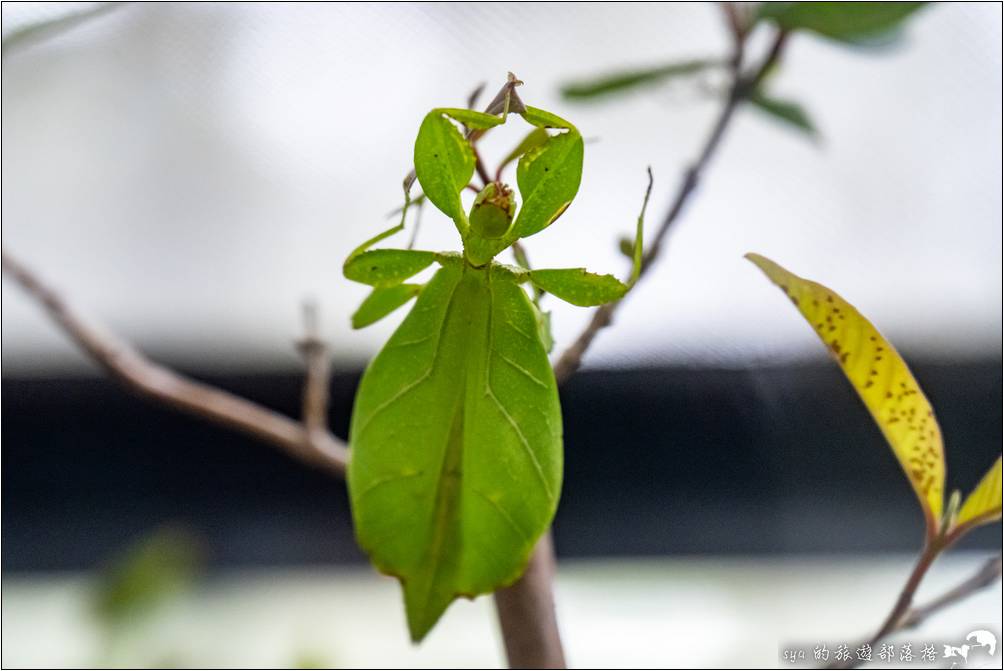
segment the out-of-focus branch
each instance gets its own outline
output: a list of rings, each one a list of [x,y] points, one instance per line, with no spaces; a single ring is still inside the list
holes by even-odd
[[[320,338],[316,306],[310,303],[304,306],[305,336],[298,344],[306,366],[303,397],[303,419],[301,423],[248,400],[181,375],[150,360],[122,339],[89,321],[24,264],[3,250],[1,269],[39,303],[58,326],[112,377],[134,391],[154,401],[256,437],[283,450],[288,454],[343,479],[349,456],[346,446],[331,434],[327,426],[330,368],[327,346]],[[496,591],[495,598],[509,665],[515,668],[564,668],[565,662],[555,612],[551,586],[555,569],[553,546],[549,532],[539,542],[522,577],[510,587]]]
[[[2,255],[2,270],[42,306],[52,320],[110,375],[134,391],[155,401],[256,437],[283,450],[288,454],[339,477],[344,477],[349,455],[345,445],[324,428],[313,432],[308,427],[309,423],[317,421],[317,403],[326,404],[326,389],[320,397],[315,390],[303,423],[298,422],[274,411],[225,391],[186,377],[150,360],[124,340],[88,320],[24,264],[3,250]],[[327,362],[323,368],[308,366],[308,391],[321,373],[327,377]]]
[[[912,606],[914,596],[921,581],[935,559],[946,546],[927,547],[922,554],[910,575],[890,613],[877,632],[861,645],[875,646],[884,638],[898,632],[915,628],[933,615],[967,598],[980,590],[995,584],[999,584],[1002,572],[1002,556],[996,556],[987,561],[972,575],[940,596],[921,606]],[[835,662],[825,668],[832,669],[849,669],[858,667],[862,660],[855,658],[842,662]]]
[[[755,89],[781,57],[786,41],[786,33],[780,30],[760,66],[750,76],[742,73],[742,39],[737,42],[735,58],[731,62],[730,68],[732,80],[725,102],[697,158],[686,171],[668,210],[651,242],[647,245],[639,278],[643,277],[656,260],[664,247],[666,237],[681,214],[690,197],[698,185],[704,171],[718,147],[738,107]],[[621,301],[597,307],[586,327],[558,358],[554,365],[555,376],[559,384],[565,381],[579,368],[586,352],[600,331],[611,324],[613,317]]]
[[[330,376],[331,370],[327,344],[320,338],[318,310],[315,302],[307,301],[303,307],[305,337],[296,344],[303,358],[306,369],[303,392],[303,423],[312,437],[322,437],[328,433],[328,411]]]
[[[917,627],[934,614],[951,606],[986,588],[1000,583],[1002,574],[1002,556],[999,555],[988,560],[980,567],[978,571],[965,580],[929,602],[909,609],[897,625],[896,630],[907,630]]]

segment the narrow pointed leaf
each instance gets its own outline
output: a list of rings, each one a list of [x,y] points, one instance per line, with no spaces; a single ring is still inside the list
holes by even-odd
[[[582,177],[583,145],[581,136],[575,131],[569,131],[550,138],[543,144],[525,154],[520,158],[517,168],[517,182],[522,202],[511,230],[511,239],[528,237],[544,229],[556,220],[571,203],[578,190]]]
[[[568,99],[588,99],[626,92],[640,88],[660,84],[674,78],[693,75],[711,68],[719,66],[721,62],[705,59],[669,63],[663,65],[624,71],[577,82],[566,84],[561,90],[563,96]]]
[[[866,45],[898,30],[905,20],[927,3],[923,2],[766,2],[761,4],[758,18],[772,21],[781,28],[788,30],[806,30],[834,40],[852,44]]]
[[[538,325],[538,335],[545,352],[549,354],[553,350],[554,342],[551,320],[551,312],[542,310],[538,306],[534,305],[535,313]]]
[[[378,249],[355,254],[349,257],[343,268],[344,276],[350,280],[377,287],[387,287],[399,284],[429,266],[436,258],[435,252],[401,249]]]
[[[966,499],[960,511],[955,526],[973,526],[992,522],[1001,518],[1002,514],[1002,460],[999,456],[996,461],[976,487]]]
[[[504,123],[502,117],[462,108],[443,108],[438,111],[464,124],[468,129],[475,130],[486,130]]]
[[[352,316],[351,321],[353,329],[359,329],[373,324],[402,306],[421,291],[423,285],[411,284],[400,284],[390,287],[376,287],[364,301]]]
[[[746,254],[747,258],[760,268],[792,301],[833,355],[880,428],[907,476],[924,510],[930,535],[937,533],[942,513],[945,470],[942,436],[932,408],[906,364],[893,347],[859,311],[827,287],[797,276],[770,260],[757,254]]]
[[[455,222],[462,235],[465,231],[465,219],[459,194],[470,181],[475,168],[475,158],[472,149],[457,127],[444,116],[442,110],[433,110],[423,120],[414,146],[414,161],[416,176],[427,198]]]
[[[555,380],[540,340],[533,307],[514,274],[496,264],[477,269],[458,261],[448,261],[433,277],[404,321],[367,369],[360,384],[350,429],[351,458],[347,476],[357,539],[379,570],[400,578],[404,589],[407,619],[413,640],[422,640],[454,598],[489,593],[519,578],[534,546],[553,518],[561,485],[561,417]]]
[[[817,130],[805,111],[798,103],[770,97],[760,92],[756,92],[748,99],[756,108],[770,116],[813,137],[817,136]]]
[[[632,261],[632,271],[627,288],[633,287],[638,280],[642,270],[644,259],[644,219],[654,182],[652,171],[650,166],[647,170],[648,178],[648,182],[643,200],[643,204],[636,222],[635,238],[631,255]]]
[[[582,268],[571,268],[569,269],[543,269],[531,271],[529,275],[532,283],[541,289],[559,298],[575,305],[584,307],[601,305],[622,298],[629,287],[608,273],[603,275],[591,273]]]
[[[542,109],[529,106],[526,106],[522,116],[528,123],[542,128],[563,129],[577,131],[571,123],[552,113]]]

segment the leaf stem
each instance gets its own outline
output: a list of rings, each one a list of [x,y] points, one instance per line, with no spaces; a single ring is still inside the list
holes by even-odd
[[[946,539],[927,544],[918,559],[892,609],[881,626],[863,645],[875,646],[885,637],[893,633],[914,628],[934,614],[993,584],[999,584],[1002,571],[1002,556],[996,556],[987,561],[972,575],[940,596],[921,606],[913,607],[912,603],[919,585],[936,558],[955,541]],[[862,660],[853,658],[844,662],[834,662],[824,668],[831,669],[851,669],[857,667]]]
[[[1002,556],[998,555],[986,561],[978,571],[962,582],[926,604],[911,608],[900,620],[896,630],[906,630],[916,627],[932,615],[952,605],[989,586],[1000,583],[1002,572]]]
[[[878,630],[862,645],[874,646],[881,639],[894,631],[911,606],[914,596],[919,585],[928,570],[940,551],[940,547],[931,543],[927,543],[907,579],[893,607]],[[845,669],[854,668],[858,660],[853,659],[845,661],[836,661],[826,667],[828,669]]]

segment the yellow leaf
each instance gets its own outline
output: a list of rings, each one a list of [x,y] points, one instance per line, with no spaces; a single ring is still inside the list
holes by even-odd
[[[865,317],[836,293],[824,286],[797,276],[765,257],[751,253],[745,256],[761,269],[793,302],[835,358],[877,423],[904,470],[925,512],[929,536],[937,533],[942,515],[945,468],[942,435],[931,406],[904,361],[892,346]]]
[[[977,486],[968,496],[959,513],[956,526],[961,526],[967,523],[972,526],[991,522],[1001,518],[1002,514],[1002,461],[1000,456]]]

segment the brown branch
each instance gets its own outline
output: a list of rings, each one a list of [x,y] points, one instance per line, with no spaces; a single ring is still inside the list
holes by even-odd
[[[914,628],[936,613],[967,598],[973,594],[993,584],[998,584],[1002,573],[1002,556],[993,557],[982,565],[977,572],[933,600],[921,606],[912,607],[917,588],[936,557],[946,548],[948,544],[928,545],[922,553],[889,614],[878,631],[858,647],[865,645],[873,648],[884,638],[895,633]],[[824,668],[831,669],[854,669],[863,661],[855,658],[842,662],[835,662]]]
[[[524,84],[510,71],[507,76],[507,81],[483,112],[491,115],[525,112],[525,107],[515,90],[519,86]],[[484,165],[476,146],[477,142],[484,134],[485,130],[468,129],[466,136],[475,158],[475,168],[485,187],[493,181]],[[484,87],[484,83],[468,98],[468,108],[472,109]]]
[[[565,668],[566,664],[556,618],[552,586],[556,565],[552,538],[549,531],[540,539],[523,576],[513,585],[495,592],[495,601],[508,662],[510,668],[559,669]]]
[[[976,573],[938,597],[923,605],[911,608],[902,618],[897,625],[896,631],[913,629],[921,624],[931,616],[957,603],[986,588],[1000,583],[1002,572],[1002,556],[998,555],[985,562]]]
[[[539,544],[527,572],[511,587],[496,593],[496,602],[510,666],[517,668],[564,667],[564,659],[554,609],[550,575],[555,563],[552,543],[549,533]],[[680,187],[652,242],[643,257],[639,280],[656,260],[666,237],[698,183],[701,175],[720,143],[737,107],[753,89],[748,82],[759,80],[780,58],[785,42],[784,33],[779,33],[761,66],[750,79],[741,75],[743,40],[738,40],[732,64],[733,81],[726,101],[697,159],[686,172]],[[566,381],[580,366],[585,353],[599,332],[610,324],[619,302],[615,302],[597,308],[586,328],[555,362],[554,369],[556,380],[560,384]],[[492,102],[496,107],[504,91]],[[515,87],[515,77],[510,75],[510,84]]]
[[[246,433],[282,449],[290,455],[344,479],[349,451],[327,429],[327,414],[330,365],[326,346],[318,335],[316,308],[309,304],[305,306],[305,337],[298,344],[306,365],[302,423],[230,393],[190,379],[151,361],[123,340],[87,320],[22,262],[2,251],[2,271],[14,279],[83,350],[112,377],[140,395],[215,423]],[[564,656],[556,620],[551,586],[556,562],[549,533],[539,542],[524,574],[514,585],[496,592],[495,599],[510,667],[518,668],[564,668]]]
[[[331,371],[327,345],[320,337],[318,311],[316,303],[308,300],[303,307],[305,333],[304,338],[297,343],[297,347],[303,357],[306,371],[303,392],[303,424],[312,437],[328,434],[328,414],[330,375]]]
[[[731,63],[732,82],[724,104],[697,158],[686,171],[668,210],[644,255],[639,279],[643,277],[659,256],[668,235],[700,181],[702,174],[720,144],[736,110],[780,59],[786,40],[786,33],[779,31],[768,53],[761,64],[751,76],[744,76],[741,71],[742,41],[736,45],[736,56]],[[621,300],[597,308],[586,327],[559,357],[554,365],[555,376],[559,384],[567,380],[580,366],[586,352],[600,331],[611,324]]]
[[[244,432],[280,447],[293,456],[344,479],[349,456],[347,448],[331,434],[327,427],[330,363],[325,345],[318,336],[316,307],[305,306],[305,337],[297,344],[306,364],[303,401],[303,419],[301,423],[227,392],[184,377],[151,361],[121,339],[91,324],[24,265],[3,252],[3,270],[11,275],[88,354],[112,376],[133,390],[154,400],[203,418]],[[564,657],[554,612],[551,584],[555,560],[549,533],[538,543],[524,576],[511,586],[496,593],[497,607],[510,664],[517,667],[556,668],[564,666]],[[514,89],[522,83],[510,73],[507,83],[487,108],[491,114],[505,110],[517,112],[525,109]],[[404,180],[406,191],[416,178],[413,170]],[[480,133],[473,131],[469,135],[473,145]],[[481,176],[488,182],[487,172]]]
[[[910,607],[917,589],[924,576],[942,548],[928,544],[924,548],[899,595],[892,609],[876,633],[865,643],[870,647],[874,646],[882,639],[897,629],[899,624]],[[832,669],[846,669],[853,668],[861,661],[856,658],[844,661],[836,661],[825,668]]]
[[[344,476],[349,454],[344,444],[326,430],[311,432],[302,424],[274,411],[225,391],[183,376],[150,360],[125,341],[86,319],[23,263],[2,251],[2,270],[17,282],[82,349],[111,376],[139,394],[192,415],[248,434],[282,449],[288,454],[340,477]]]
[[[126,343],[90,325],[23,266],[4,253],[3,266],[95,360],[113,376],[143,395],[209,420],[240,430],[283,448],[292,455],[343,477],[348,459],[347,449],[326,429],[328,361],[324,345],[312,336],[312,317],[308,314],[307,337],[300,345],[308,368],[304,394],[304,418],[302,424],[244,399],[181,376],[150,361]],[[556,564],[550,533],[541,538],[524,575],[512,586],[495,592],[496,604],[510,667],[563,668],[565,661],[556,620],[551,585]],[[741,50],[733,60],[733,83],[724,106],[697,160],[686,172],[677,195],[643,259],[642,274],[655,262],[667,234],[699,182],[699,177],[718,145],[739,103],[780,55],[784,40],[782,33],[753,80],[740,76]],[[557,362],[554,370],[559,383],[567,379],[579,366],[585,352],[599,331],[610,323],[617,303],[599,308],[587,328]],[[522,111],[523,105],[514,89],[521,83],[513,75],[486,110],[490,113]],[[472,130],[468,135],[473,147],[480,133]],[[487,182],[487,174],[478,160],[480,176]],[[412,173],[406,180],[406,188],[414,178]]]

